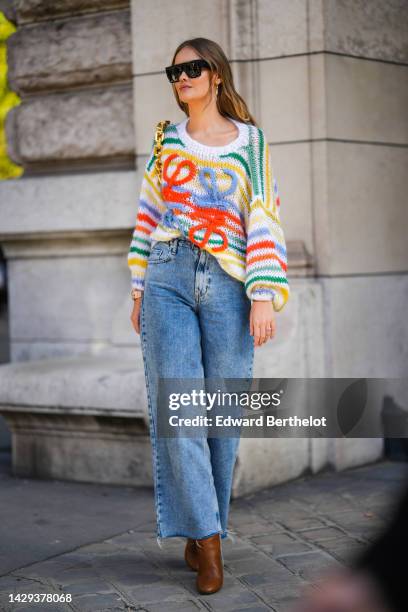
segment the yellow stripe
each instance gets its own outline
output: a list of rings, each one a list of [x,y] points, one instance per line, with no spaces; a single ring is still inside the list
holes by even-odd
[[[247,192],[241,184],[239,184],[239,186],[240,200],[244,202],[248,213],[250,212],[250,202],[247,196]]]
[[[239,265],[245,262],[246,260],[245,256],[242,256],[235,253],[231,253],[227,254],[222,252],[214,253],[208,249],[205,249],[210,251],[212,255],[217,256],[221,259],[226,262],[230,262]]]
[[[281,287],[274,287],[274,289],[276,289],[278,294],[280,294],[280,300],[278,297],[278,300],[274,301],[274,310],[276,311],[280,311],[284,306],[288,300],[290,292],[288,286],[283,286]]]
[[[163,204],[161,189],[159,189],[155,181],[155,176],[152,171],[150,174],[146,169],[143,178],[141,192],[141,196],[147,196],[146,199],[153,200],[160,210],[160,213],[167,209]],[[146,188],[149,184],[150,189]]]
[[[279,225],[281,225],[280,220],[277,215],[270,210],[266,208],[264,204],[261,199],[257,198],[254,202],[251,203],[251,210],[253,211],[259,209],[259,211],[263,212],[273,221]]]
[[[141,267],[146,268],[147,266],[147,260],[136,257],[133,257],[128,259],[128,264],[129,266],[138,265]]]

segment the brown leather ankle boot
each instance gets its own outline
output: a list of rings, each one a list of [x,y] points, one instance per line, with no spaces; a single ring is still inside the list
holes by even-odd
[[[192,570],[198,571],[198,554],[196,544],[196,540],[188,537],[185,549],[184,557],[187,564]]]
[[[217,591],[223,586],[223,563],[220,534],[218,533],[207,538],[195,540],[198,554],[198,572],[196,580],[196,587],[200,594],[209,594]]]

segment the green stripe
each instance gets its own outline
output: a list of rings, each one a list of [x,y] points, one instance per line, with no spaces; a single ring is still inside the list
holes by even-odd
[[[259,136],[260,138],[259,165],[261,175],[260,177],[262,193],[262,199],[265,203],[265,197],[264,188],[265,184],[264,165],[264,139],[262,130],[258,129]]]
[[[155,141],[154,137],[151,146],[151,151],[150,156],[147,163],[147,169],[149,173],[155,160],[154,149]]]
[[[130,247],[129,252],[135,252],[141,255],[143,255],[148,256],[150,251],[144,250],[140,248],[136,247],[132,246],[134,247]]]
[[[253,190],[253,195],[259,195],[259,188],[258,165],[259,161],[258,158],[257,153],[254,149],[254,133],[258,128],[252,125],[249,126],[250,132],[250,144],[248,150],[250,165],[250,172]]]
[[[267,281],[284,284],[288,284],[288,282],[286,278],[277,277],[273,276],[269,276],[265,275],[266,276],[257,276],[251,279],[246,281],[245,286],[247,287],[256,281],[260,280],[261,281]]]
[[[250,181],[250,169],[244,157],[237,153],[231,153],[227,154],[218,156],[221,158],[226,158],[230,157],[240,162],[244,168],[247,176]]]
[[[163,145],[166,144],[178,144],[182,146],[183,147],[185,146],[183,142],[178,138],[177,138],[168,137],[163,139]]]
[[[254,272],[249,271],[249,274],[258,273],[265,271],[267,271],[273,269],[278,270],[282,270],[281,266],[278,264],[272,263],[271,261],[271,264],[267,266],[255,267],[257,268],[252,271]]]
[[[149,239],[144,239],[138,236],[134,236],[132,241],[136,242],[137,241],[147,245],[148,246],[150,246],[151,242],[151,240]]]

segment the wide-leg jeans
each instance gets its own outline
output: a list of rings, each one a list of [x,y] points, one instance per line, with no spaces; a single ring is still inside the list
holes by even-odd
[[[227,527],[233,473],[240,437],[158,437],[158,386],[160,377],[202,380],[211,377],[236,378],[251,378],[253,373],[254,341],[250,334],[249,319],[251,304],[244,290],[244,284],[224,271],[215,257],[185,237],[154,243],[149,256],[140,316],[141,330],[141,344],[144,366],[149,416],[157,528],[157,543],[161,547],[162,538],[175,537],[205,538],[219,532],[222,539],[230,535]]]

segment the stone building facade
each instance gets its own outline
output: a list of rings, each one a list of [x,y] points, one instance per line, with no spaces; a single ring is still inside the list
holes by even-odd
[[[180,41],[202,35],[220,42],[231,62],[236,86],[267,135],[282,202],[281,216],[287,239],[291,298],[277,318],[277,337],[256,351],[254,377],[402,377],[406,374],[408,342],[404,308],[408,291],[405,200],[408,133],[406,15],[402,1],[324,0],[212,0],[208,2],[96,0],[16,0],[10,10],[18,29],[8,42],[10,84],[23,100],[7,117],[7,134],[11,159],[24,167],[24,177],[0,183],[1,212],[0,243],[7,260],[11,363],[0,367],[0,408],[13,434],[13,467],[17,474],[132,484],[151,484],[146,399],[139,339],[130,325],[129,273],[126,260],[144,165],[158,119],[183,119],[163,71]],[[339,469],[376,460],[383,452],[383,439],[247,439],[242,439],[234,480],[234,496],[330,466]],[[406,388],[401,381],[389,391],[397,403],[406,404]]]

